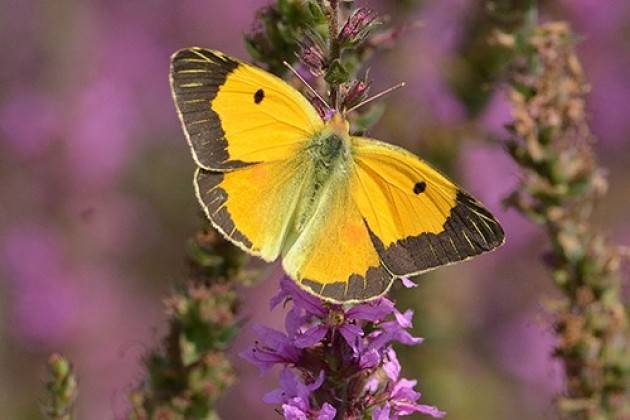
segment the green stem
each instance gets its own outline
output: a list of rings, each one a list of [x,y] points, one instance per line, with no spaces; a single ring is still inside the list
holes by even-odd
[[[339,0],[330,0],[329,12],[328,13],[330,53],[329,59],[329,63],[332,63],[336,60],[340,59],[341,53],[340,45],[338,40],[339,28]],[[334,109],[338,109],[339,95],[339,86],[336,84],[331,84],[330,89],[330,99],[331,105]]]

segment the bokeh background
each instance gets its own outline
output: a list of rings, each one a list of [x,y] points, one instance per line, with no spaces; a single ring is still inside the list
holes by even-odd
[[[171,101],[167,77],[169,56],[175,49],[191,45],[209,46],[246,59],[241,33],[250,29],[256,9],[270,0],[230,0],[74,1],[0,0],[0,211],[0,419],[42,419],[39,403],[43,397],[44,363],[50,351],[62,351],[74,361],[80,380],[79,419],[124,418],[127,394],[142,378],[141,355],[157,344],[165,328],[162,300],[185,273],[185,241],[201,224],[191,185],[193,165]],[[484,41],[493,28],[510,23],[510,1],[453,0],[389,1],[362,2],[390,15],[394,23],[416,22],[393,48],[370,61],[376,89],[405,79],[409,86],[386,99],[387,113],[371,134],[421,154],[445,170],[486,203],[498,216],[507,230],[508,244],[493,254],[421,277],[418,289],[394,292],[400,308],[416,309],[415,333],[426,338],[421,346],[403,351],[404,374],[419,379],[424,401],[449,412],[451,419],[541,419],[554,417],[551,395],[561,387],[561,369],[550,357],[553,342],[543,305],[554,292],[539,260],[545,241],[539,230],[513,212],[502,209],[501,200],[518,181],[518,171],[501,148],[510,111],[501,89],[500,65],[504,57]],[[596,212],[598,223],[618,242],[629,245],[630,143],[630,3],[622,1],[561,0],[543,3],[543,19],[568,19],[584,37],[578,48],[592,86],[589,106],[599,159],[610,170],[611,190]],[[276,378],[265,378],[234,356],[241,380],[225,397],[220,407],[225,419],[279,418],[261,399]],[[269,279],[244,292],[246,315],[260,323],[278,326],[282,313],[269,313],[267,301],[277,286],[278,266],[260,272]],[[247,326],[232,350],[234,355],[252,340]]]

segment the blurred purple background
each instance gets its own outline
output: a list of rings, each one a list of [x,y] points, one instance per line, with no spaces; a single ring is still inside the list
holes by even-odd
[[[178,48],[195,45],[211,47],[246,59],[241,34],[250,28],[256,8],[269,3],[264,0],[219,2],[206,0],[134,2],[128,1],[51,2],[0,0],[0,39],[4,48],[0,65],[0,367],[0,418],[39,419],[45,361],[50,351],[63,351],[75,362],[80,380],[79,418],[104,419],[124,417],[127,393],[142,377],[140,357],[158,343],[165,328],[162,302],[174,282],[185,277],[184,242],[200,224],[191,184],[193,165],[170,98],[167,75],[169,55]],[[518,179],[517,170],[500,147],[510,112],[499,88],[483,85],[488,101],[473,109],[456,92],[463,75],[476,80],[468,43],[474,31],[474,18],[484,17],[484,1],[425,0],[403,15],[399,2],[368,2],[397,20],[420,21],[421,27],[409,30],[394,51],[381,54],[371,63],[377,88],[405,79],[409,87],[388,98],[386,116],[371,135],[406,147],[439,163],[495,212],[507,230],[508,244],[493,254],[421,278],[417,289],[395,293],[401,308],[416,308],[416,333],[427,340],[419,347],[403,351],[407,377],[419,377],[425,402],[438,405],[456,419],[539,419],[553,416],[550,395],[561,386],[561,369],[548,357],[554,341],[544,320],[544,297],[554,295],[543,267],[538,264],[542,238],[536,228],[499,204]],[[598,220],[619,242],[630,245],[630,229],[627,220],[630,179],[630,119],[626,116],[630,99],[630,4],[621,1],[563,0],[546,9],[546,19],[569,19],[584,37],[579,49],[593,89],[590,102],[593,129],[601,141],[596,147],[602,163],[610,169],[611,193],[598,209]],[[273,378],[260,378],[254,369],[238,362],[242,382],[227,394],[221,406],[225,419],[278,418],[271,408],[261,405],[262,393],[272,388]],[[272,278],[245,292],[247,314],[261,323],[277,325],[282,314],[268,312],[267,299],[278,285]],[[239,352],[251,339],[247,326],[232,352]]]

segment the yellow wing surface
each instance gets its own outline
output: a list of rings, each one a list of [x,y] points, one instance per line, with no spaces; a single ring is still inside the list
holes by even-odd
[[[375,140],[348,136],[346,122],[338,115],[325,124],[310,103],[297,91],[280,79],[262,70],[215,51],[191,47],[174,53],[171,66],[171,88],[180,119],[198,168],[195,175],[195,188],[198,199],[212,223],[228,239],[246,251],[271,262],[282,254],[285,271],[305,290],[332,302],[352,302],[368,300],[383,295],[397,277],[417,274],[439,266],[457,262],[493,249],[503,242],[503,231],[492,215],[479,203],[426,163],[405,150]]]
[[[307,99],[284,81],[269,73],[218,52],[200,48],[188,48],[176,52],[171,59],[171,88],[180,119],[197,165],[207,170],[223,171],[245,166],[252,163],[289,159],[322,125],[322,120]]]
[[[352,194],[369,229],[372,241],[384,265],[395,276],[415,275],[440,266],[458,262],[494,249],[504,242],[504,233],[499,223],[480,203],[422,160],[401,148],[371,139],[353,138],[353,149],[355,153],[355,168]]]
[[[291,175],[297,169],[292,159],[305,143],[323,124],[317,112],[299,92],[274,75],[216,51],[199,48],[187,48],[172,55],[170,73],[171,89],[181,123],[198,169],[195,175],[195,187],[198,199],[214,226],[239,247],[268,261],[277,258],[298,195],[300,179]]]

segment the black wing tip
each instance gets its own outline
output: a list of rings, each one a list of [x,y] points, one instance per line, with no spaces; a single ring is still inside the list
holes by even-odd
[[[462,204],[469,209],[477,213],[480,218],[482,217],[491,222],[490,227],[493,236],[488,243],[489,247],[485,252],[491,251],[499,247],[505,243],[505,231],[501,224],[493,214],[480,202],[471,195],[462,190],[458,190],[456,198],[457,206],[452,210],[455,210],[459,204]]]

